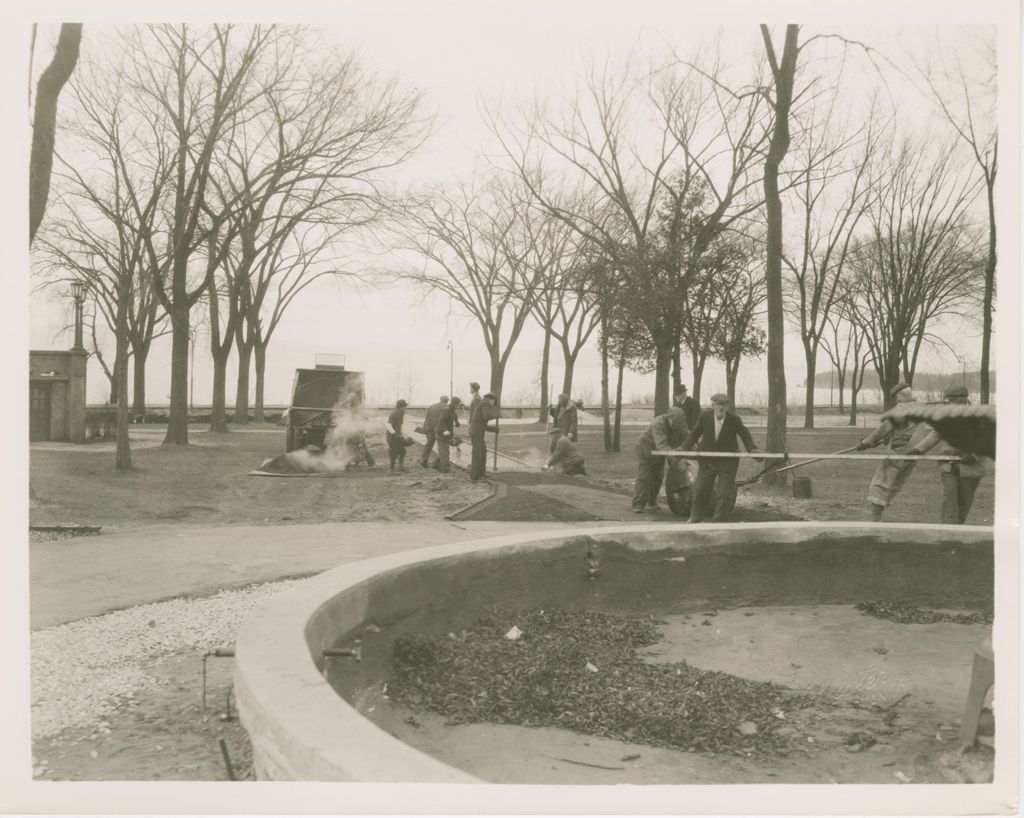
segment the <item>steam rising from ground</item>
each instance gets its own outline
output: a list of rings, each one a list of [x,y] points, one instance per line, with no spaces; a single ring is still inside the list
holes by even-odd
[[[335,473],[344,471],[354,464],[364,461],[368,438],[371,432],[377,432],[382,423],[379,419],[371,420],[365,413],[361,404],[351,405],[349,394],[344,394],[331,409],[333,427],[328,430],[325,439],[326,448],[321,451],[318,447],[310,446],[282,454],[264,461],[259,468],[263,471],[295,474],[312,473]]]

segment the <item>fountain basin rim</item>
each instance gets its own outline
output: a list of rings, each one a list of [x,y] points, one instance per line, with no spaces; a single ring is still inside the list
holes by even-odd
[[[538,548],[580,538],[608,539],[620,535],[674,536],[680,554],[734,545],[758,537],[774,545],[795,544],[838,535],[847,538],[861,536],[920,543],[949,542],[980,543],[993,540],[992,527],[957,525],[783,522],[779,523],[647,524],[549,529],[409,550],[349,563],[304,580],[302,588],[278,594],[247,617],[240,628],[236,642],[234,685],[239,714],[253,744],[254,764],[259,776],[281,780],[324,781],[355,781],[385,783],[484,783],[479,779],[416,750],[373,724],[331,689],[314,657],[320,655],[312,625],[332,606],[344,608],[348,621],[335,638],[362,625],[372,580],[419,565],[476,554],[484,556]],[[655,542],[646,546],[652,550],[664,548]],[[320,650],[334,640],[328,638],[319,645]],[[685,534],[687,542],[678,543],[678,534]]]

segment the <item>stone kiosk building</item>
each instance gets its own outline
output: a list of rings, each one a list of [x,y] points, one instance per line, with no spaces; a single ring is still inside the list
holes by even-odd
[[[87,354],[85,349],[73,349],[66,351],[52,351],[30,350],[29,355],[30,379],[29,399],[30,403],[30,441],[62,441],[81,443],[85,441],[86,389],[86,372]]]

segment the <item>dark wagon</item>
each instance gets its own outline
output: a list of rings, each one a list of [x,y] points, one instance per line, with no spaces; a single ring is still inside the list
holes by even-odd
[[[346,406],[362,405],[364,398],[363,373],[345,370],[344,366],[319,365],[311,369],[296,369],[290,405],[287,414],[286,451],[291,451],[309,445],[325,448],[328,432],[335,425],[334,412]]]

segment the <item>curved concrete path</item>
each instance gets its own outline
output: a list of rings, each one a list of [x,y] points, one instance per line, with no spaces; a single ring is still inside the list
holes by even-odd
[[[418,523],[348,522],[270,526],[151,526],[120,530],[106,530],[98,536],[30,543],[30,627],[36,630],[132,606],[188,595],[200,596],[255,583],[315,574],[348,562],[407,550],[496,536],[571,527],[571,523],[453,522],[426,520]]]

